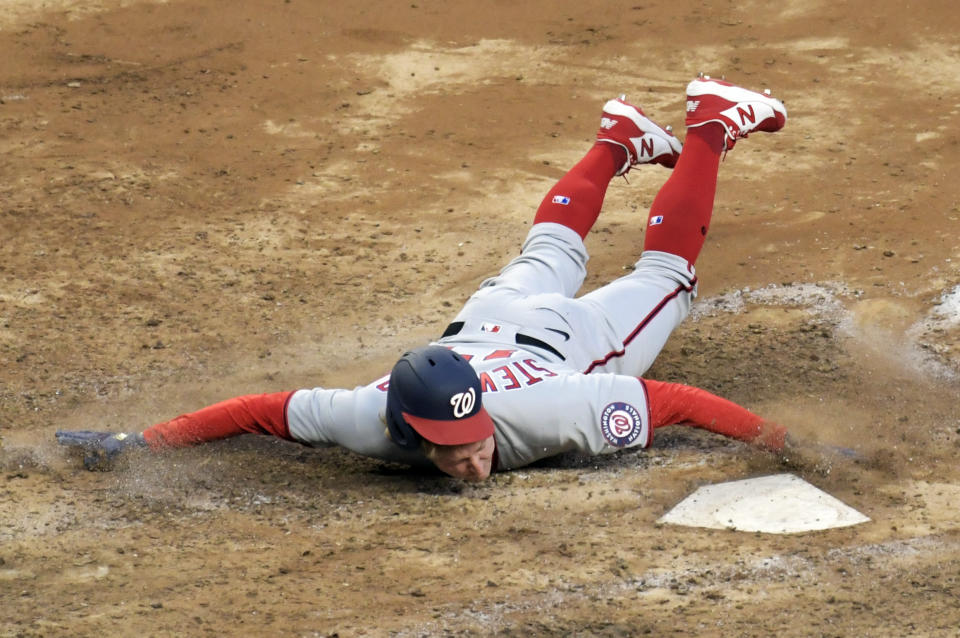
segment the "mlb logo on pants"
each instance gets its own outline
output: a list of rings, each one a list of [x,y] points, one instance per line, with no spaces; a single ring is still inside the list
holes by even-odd
[[[553,204],[569,205],[571,200],[569,197],[560,195],[555,195],[552,200]]]
[[[658,225],[663,223],[664,219],[664,217],[659,215],[658,216],[654,216],[650,218],[649,223],[650,226]]]

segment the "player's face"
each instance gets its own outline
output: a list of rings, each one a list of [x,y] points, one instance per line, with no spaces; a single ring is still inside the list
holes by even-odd
[[[493,435],[481,441],[461,445],[449,446],[436,446],[432,459],[439,470],[453,477],[475,482],[484,480],[490,476],[495,446]]]

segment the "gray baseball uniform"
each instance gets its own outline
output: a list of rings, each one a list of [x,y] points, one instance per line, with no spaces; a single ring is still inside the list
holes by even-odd
[[[587,250],[578,233],[563,225],[543,222],[532,227],[520,254],[496,276],[484,281],[438,342],[467,357],[479,376],[483,390],[482,402],[494,422],[499,470],[511,469],[568,451],[602,454],[628,447],[649,445],[652,437],[646,391],[638,377],[650,367],[674,328],[686,317],[696,290],[696,274],[684,258],[661,252],[645,251],[631,273],[579,298],[574,298],[586,275]],[[295,440],[313,446],[341,446],[367,456],[418,465],[430,463],[419,451],[404,451],[386,437],[384,416],[389,375],[353,390],[315,388],[295,392],[286,406],[290,433]]]

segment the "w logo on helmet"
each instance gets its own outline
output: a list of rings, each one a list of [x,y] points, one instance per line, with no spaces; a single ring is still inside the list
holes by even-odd
[[[480,441],[494,434],[494,422],[482,406],[482,389],[479,377],[466,356],[442,345],[428,345],[409,351],[398,360],[391,372],[387,389],[386,422],[391,440],[403,449],[416,450],[424,439],[439,445],[458,445]]]
[[[453,395],[450,400],[450,403],[453,408],[453,413],[456,418],[463,418],[471,413],[476,403],[476,396],[474,388],[470,387],[466,392],[461,392]]]

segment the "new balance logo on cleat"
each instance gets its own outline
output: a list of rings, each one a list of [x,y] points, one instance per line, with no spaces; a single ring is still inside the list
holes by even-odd
[[[640,138],[631,138],[631,141],[636,149],[638,158],[652,158],[654,155],[654,139],[648,135]]]
[[[738,105],[735,110],[735,113],[730,113],[727,111],[721,112],[724,114],[729,114],[731,118],[735,115],[739,118],[741,127],[745,127],[749,121],[750,124],[756,124],[756,116],[753,105],[748,105],[746,109]]]
[[[687,88],[687,112],[686,125],[690,128],[716,123],[722,126],[725,132],[725,150],[731,150],[738,139],[745,138],[752,132],[759,131],[771,133],[780,130],[786,122],[787,112],[782,102],[772,97],[769,91],[757,92],[737,86],[723,80],[714,80],[705,75],[690,82]]]
[[[600,126],[597,136],[597,141],[614,144],[623,148],[626,153],[623,164],[615,175],[622,175],[638,164],[654,163],[670,168],[676,164],[682,145],[672,133],[670,127],[662,127],[646,117],[641,109],[628,103],[621,98],[606,102],[601,117]]]

